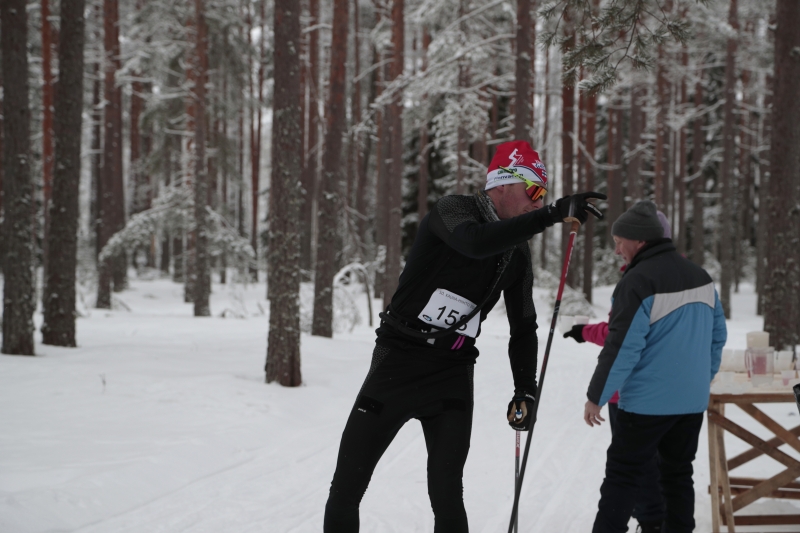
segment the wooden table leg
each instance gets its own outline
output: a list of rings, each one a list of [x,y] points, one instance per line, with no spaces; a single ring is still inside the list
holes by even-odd
[[[710,489],[712,513],[712,533],[720,533],[720,487],[718,475],[718,468],[719,462],[718,458],[716,433],[718,428],[709,416],[707,422],[708,430],[709,464],[710,470]],[[708,408],[709,412],[717,412],[717,403],[712,401]]]
[[[719,468],[718,479],[722,487],[724,500],[724,509],[728,532],[735,533],[735,526],[729,476],[728,473],[727,460],[724,442],[724,430],[718,426],[716,429],[718,464]],[[724,416],[724,404],[720,404],[718,411],[721,416]]]

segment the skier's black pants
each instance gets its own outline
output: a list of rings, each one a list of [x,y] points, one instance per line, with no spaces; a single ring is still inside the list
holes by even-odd
[[[469,449],[472,419],[472,385],[473,365],[438,360],[427,355],[377,346],[374,353],[372,366],[347,422],[340,445],[337,465],[325,511],[324,533],[351,533],[359,530],[359,506],[377,463],[401,427],[412,418],[418,419],[422,424],[428,455],[428,491],[435,519],[435,533],[465,533],[469,530],[463,502],[463,469]]]
[[[694,530],[694,493],[692,477],[693,472],[692,463],[695,457],[703,418],[702,413],[679,415],[646,415],[630,413],[619,408],[615,435],[608,450],[605,477],[600,490],[601,496],[592,533],[610,533],[625,532],[649,462],[657,455],[662,492],[666,505],[666,515],[662,531],[672,533],[690,532]]]
[[[636,497],[636,503],[631,515],[641,524],[660,524],[664,521],[665,511],[664,501],[661,493],[660,474],[656,456],[646,464],[642,483]],[[618,409],[618,403],[608,403],[609,425],[613,436],[616,432]]]

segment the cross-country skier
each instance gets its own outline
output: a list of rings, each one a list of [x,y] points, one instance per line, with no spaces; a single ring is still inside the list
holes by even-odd
[[[428,491],[435,518],[435,533],[469,531],[463,502],[462,475],[470,443],[473,403],[473,367],[479,353],[474,343],[480,332],[480,326],[503,292],[510,328],[509,354],[515,389],[506,414],[512,428],[527,430],[533,423],[528,415],[535,403],[537,350],[536,315],[532,298],[533,277],[527,239],[570,216],[584,222],[590,214],[602,219],[602,214],[587,200],[606,196],[592,191],[564,197],[545,207],[542,199],[547,190],[546,168],[526,141],[515,141],[499,145],[488,170],[485,190],[474,195],[443,196],[422,221],[397,288],[379,326],[371,366],[353,407],[342,436],[337,465],[325,511],[324,532],[347,533],[359,530],[359,505],[378,461],[401,427],[413,417],[421,422],[428,452]]]

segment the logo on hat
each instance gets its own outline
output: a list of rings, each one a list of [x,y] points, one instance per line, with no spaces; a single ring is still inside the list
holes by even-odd
[[[524,182],[506,171],[501,168],[507,165],[509,169],[546,189],[547,185],[547,176],[545,166],[541,161],[537,152],[525,141],[513,141],[499,144],[488,168],[486,190],[502,185]],[[505,160],[511,162],[505,164]]]
[[[510,155],[509,154],[510,165],[508,166],[515,167],[521,164],[524,160],[524,158],[520,155],[518,155],[518,150],[516,147]]]

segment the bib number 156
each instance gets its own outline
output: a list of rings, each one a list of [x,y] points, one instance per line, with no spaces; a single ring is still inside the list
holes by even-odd
[[[467,315],[476,307],[474,303],[456,294],[444,289],[437,289],[432,295],[422,312],[418,315],[419,319],[433,326],[445,329],[452,326],[458,322],[463,315]],[[465,324],[462,324],[457,330],[460,334],[474,338],[477,335],[481,317],[477,314]]]

